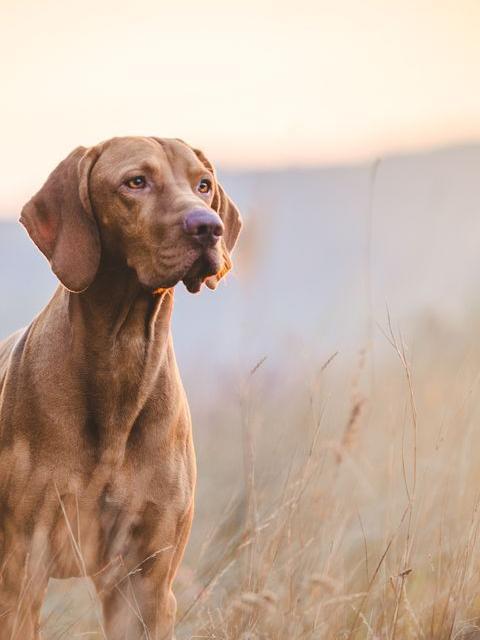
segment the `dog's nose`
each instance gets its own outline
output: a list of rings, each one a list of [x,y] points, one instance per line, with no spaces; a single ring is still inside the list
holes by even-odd
[[[223,234],[224,230],[224,226],[219,216],[215,212],[204,209],[199,209],[191,212],[184,218],[184,228],[187,233],[203,245],[211,245],[216,243]]]

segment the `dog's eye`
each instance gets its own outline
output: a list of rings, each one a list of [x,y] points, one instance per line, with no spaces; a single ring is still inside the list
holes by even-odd
[[[133,177],[126,180],[124,184],[129,188],[138,190],[139,189],[143,189],[146,185],[146,180],[144,176],[139,175]]]
[[[207,178],[202,178],[199,183],[197,187],[198,192],[202,194],[207,194],[211,192],[212,188],[212,181]]]

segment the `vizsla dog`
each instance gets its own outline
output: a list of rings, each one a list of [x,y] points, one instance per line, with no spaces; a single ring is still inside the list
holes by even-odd
[[[0,343],[0,640],[29,640],[39,638],[39,612],[49,577],[90,576],[104,607],[104,636],[111,640],[172,639],[176,608],[172,585],[189,533],[192,519],[196,471],[189,410],[176,365],[170,329],[174,286],[182,280],[190,292],[198,292],[204,282],[212,289],[231,266],[230,254],[241,228],[240,213],[217,182],[212,165],[201,152],[176,139],[118,137],[91,148],[76,148],[52,173],[43,187],[24,207],[20,219],[34,242],[48,259],[61,284],[49,303],[27,328]]]

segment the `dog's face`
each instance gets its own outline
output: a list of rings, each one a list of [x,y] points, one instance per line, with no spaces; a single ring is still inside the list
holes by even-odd
[[[213,173],[188,146],[177,140],[162,140],[135,138],[113,140],[105,144],[90,174],[90,199],[99,224],[103,248],[122,257],[136,273],[141,284],[147,288],[172,287],[182,279],[190,291],[198,291],[203,280],[220,272],[225,268],[222,241],[224,226],[218,213],[211,208],[217,186]]]
[[[115,138],[90,149],[78,148],[53,172],[40,192],[23,208],[21,220],[38,246],[51,262],[52,268],[66,287],[74,291],[82,291],[94,281],[102,251],[106,260],[124,263],[133,270],[142,286],[152,290],[171,287],[183,280],[189,291],[197,292],[204,281],[212,288],[231,267],[230,254],[242,225],[238,211],[216,180],[212,166],[202,153],[179,140],[152,138]]]

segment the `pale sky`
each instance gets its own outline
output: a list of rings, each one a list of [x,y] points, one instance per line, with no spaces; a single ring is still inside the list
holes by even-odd
[[[0,108],[0,138],[3,149],[0,159],[0,215],[18,215],[21,206],[40,185],[54,166],[76,145],[88,146],[113,135],[152,135],[180,137],[204,149],[214,162],[224,168],[286,166],[354,162],[394,152],[406,152],[450,144],[480,141],[480,0],[295,0],[290,2],[257,0],[110,1],[0,0],[0,65],[2,89]]]

